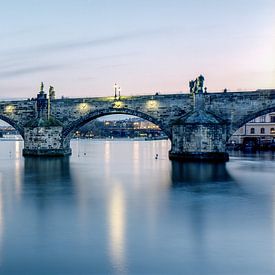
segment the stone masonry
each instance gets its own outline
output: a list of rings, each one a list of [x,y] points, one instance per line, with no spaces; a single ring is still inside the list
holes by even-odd
[[[91,98],[75,98],[53,99],[48,107],[47,96],[43,112],[40,112],[40,119],[38,115],[38,97],[32,100],[0,101],[0,118],[16,128],[25,140],[24,156],[37,151],[37,155],[54,155],[63,155],[70,154],[70,139],[74,131],[93,119],[110,114],[126,114],[138,116],[157,124],[168,136],[172,143],[170,158],[175,159],[190,159],[194,158],[203,159],[216,159],[224,161],[228,159],[225,149],[226,142],[237,129],[247,122],[261,115],[275,111],[275,90],[259,90],[244,92],[205,93],[197,94],[179,94],[132,96]],[[44,115],[50,108],[50,117]]]

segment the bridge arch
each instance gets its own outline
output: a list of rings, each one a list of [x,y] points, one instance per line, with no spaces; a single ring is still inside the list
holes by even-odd
[[[238,120],[234,123],[229,132],[228,139],[240,128],[247,123],[256,118],[270,113],[275,112],[275,106],[269,106],[269,107],[262,109],[258,110],[255,112],[249,114],[240,118],[240,120]]]
[[[13,120],[8,117],[4,116],[5,115],[0,114],[0,120],[2,120],[10,125],[17,130],[24,140],[24,130],[23,126],[19,125],[18,122],[17,122]]]
[[[64,139],[70,139],[73,133],[83,126],[87,123],[97,118],[108,115],[118,114],[122,114],[136,116],[151,122],[156,125],[159,126],[162,131],[171,139],[171,130],[164,125],[161,121],[145,113],[127,108],[105,108],[107,109],[103,109],[95,110],[90,112],[86,115],[73,122],[66,127],[65,127],[63,131],[63,135]]]

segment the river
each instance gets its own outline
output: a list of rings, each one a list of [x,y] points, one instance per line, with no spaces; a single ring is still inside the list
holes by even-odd
[[[109,141],[75,140],[70,143],[74,151],[71,157],[50,159],[24,158],[20,154],[23,146],[22,141],[0,141],[0,274],[171,274],[275,274],[275,154],[270,152],[250,155],[234,154],[226,164],[177,163],[169,161],[167,153],[170,147],[169,141]]]

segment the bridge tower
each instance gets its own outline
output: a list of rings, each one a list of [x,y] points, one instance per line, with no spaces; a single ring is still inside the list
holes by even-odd
[[[203,83],[204,79],[203,76],[199,76],[195,81],[190,81],[190,91],[193,97],[193,110],[176,121],[176,122],[172,127],[172,146],[168,157],[173,160],[194,161],[205,161],[224,162],[229,160],[229,156],[226,150],[226,144],[227,130],[226,123],[212,113],[205,110],[205,96],[207,92],[206,87],[203,91]]]

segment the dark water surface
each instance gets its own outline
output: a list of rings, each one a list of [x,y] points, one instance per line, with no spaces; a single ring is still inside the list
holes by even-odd
[[[40,159],[21,157],[22,142],[0,141],[0,274],[275,274],[275,153],[266,153],[255,155],[234,155],[228,164],[182,164],[169,161],[167,155],[170,145],[168,141],[83,141],[72,141],[73,154],[70,158]],[[155,153],[159,153],[159,159],[154,159]]]

